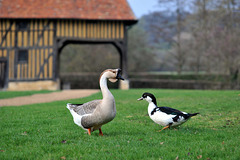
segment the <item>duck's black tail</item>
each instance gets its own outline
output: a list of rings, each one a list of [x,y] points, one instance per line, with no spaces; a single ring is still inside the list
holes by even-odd
[[[181,115],[185,118],[183,119],[188,119],[192,117],[193,116],[195,116],[200,113],[196,113],[190,114],[192,113],[186,113],[188,114],[183,114]]]
[[[200,113],[196,113],[190,114],[191,113],[188,114],[190,117],[195,116]]]

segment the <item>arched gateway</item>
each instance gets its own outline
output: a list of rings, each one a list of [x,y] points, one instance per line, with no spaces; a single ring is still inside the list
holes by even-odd
[[[58,55],[63,47],[69,43],[87,43],[91,44],[96,43],[102,44],[109,43],[114,45],[120,53],[120,68],[122,68],[123,76],[127,79],[127,30],[128,26],[135,24],[137,21],[126,0],[67,0],[34,0],[36,1],[28,0],[23,1],[17,0],[2,0],[0,3],[0,58],[5,65],[0,65],[1,74],[5,75],[0,85],[9,90],[31,90],[50,89],[54,90],[59,88],[58,59]],[[122,88],[128,88],[128,83],[122,84]]]

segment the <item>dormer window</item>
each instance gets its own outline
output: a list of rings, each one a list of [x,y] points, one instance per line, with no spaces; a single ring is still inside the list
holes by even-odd
[[[29,25],[27,24],[30,24],[26,21],[18,21],[16,24],[18,30],[28,30]]]

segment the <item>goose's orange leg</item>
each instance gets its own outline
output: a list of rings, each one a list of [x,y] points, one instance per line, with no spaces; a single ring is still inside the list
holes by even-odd
[[[161,132],[161,131],[166,129],[171,127],[170,126],[169,124],[168,126],[166,126],[160,130],[156,132]]]
[[[91,135],[91,128],[88,128],[88,134]]]
[[[102,136],[103,136],[103,134],[101,128],[99,130],[99,135]]]

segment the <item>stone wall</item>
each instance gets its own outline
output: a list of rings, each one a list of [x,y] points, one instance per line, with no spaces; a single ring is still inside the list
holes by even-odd
[[[140,74],[134,75],[130,74],[129,77],[129,82],[126,87],[135,88],[156,88],[179,89],[233,89],[240,89],[240,87],[239,83],[235,82],[236,83],[231,83],[227,82],[228,77],[224,76],[217,77],[215,76],[203,76],[205,75],[199,76],[188,76],[190,75],[177,77],[176,76],[162,75],[144,74]],[[99,74],[95,73],[91,73],[81,74],[80,73],[76,74],[68,73],[70,74],[64,74],[60,76],[61,82],[61,88],[64,89],[99,89]],[[119,85],[122,86],[126,84],[122,83],[113,83],[109,82],[108,84],[109,88],[118,88]],[[183,78],[181,79],[176,79],[178,78]]]
[[[35,90],[56,90],[60,89],[60,86],[59,81],[53,81],[47,80],[45,81],[38,81],[22,82],[9,82],[8,85],[8,89],[6,90],[11,91],[18,91]]]

